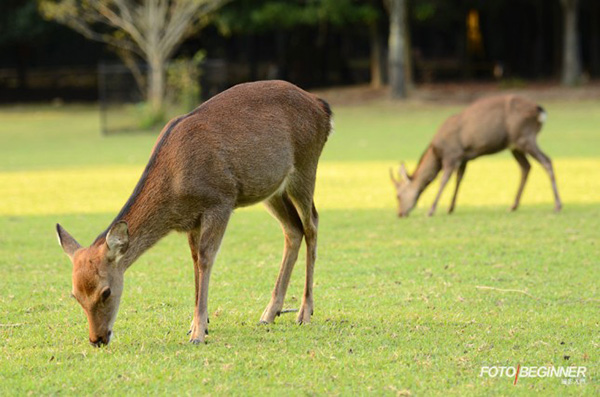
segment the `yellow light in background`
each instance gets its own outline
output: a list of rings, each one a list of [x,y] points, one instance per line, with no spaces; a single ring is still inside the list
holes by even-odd
[[[0,172],[0,216],[103,213],[116,214],[128,198],[143,170],[143,166],[105,166],[102,167],[10,172]],[[375,209],[389,209],[393,214],[396,204],[394,190],[389,180],[389,166],[395,166],[393,162],[373,161],[369,162],[324,162],[319,165],[315,200],[318,208],[322,210]],[[461,187],[457,208],[472,206],[476,207],[497,206],[508,208],[513,202],[520,176],[518,165],[510,156],[498,156],[479,159],[470,164]],[[600,178],[590,178],[600,167],[600,160],[593,158],[558,158],[553,159],[560,193],[566,208],[572,204],[590,204],[599,202]],[[540,165],[532,161],[532,170],[523,197],[522,206],[542,204],[547,205],[550,213],[553,203],[550,183],[545,172]],[[439,187],[439,178],[428,187],[418,202],[418,208],[429,208]],[[452,195],[452,189],[447,188],[440,203],[440,213],[444,213]],[[263,210],[262,206],[251,206],[250,210]],[[407,167],[412,170],[416,164],[408,162]]]
[[[467,19],[467,51],[469,55],[478,56],[483,56],[483,47],[482,36],[480,26],[480,22],[479,13],[476,9],[472,9],[468,12]]]

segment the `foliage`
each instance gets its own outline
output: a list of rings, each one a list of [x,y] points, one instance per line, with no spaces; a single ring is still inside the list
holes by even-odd
[[[420,21],[427,20],[431,18],[436,14],[437,8],[432,2],[418,2],[414,7],[413,14],[416,20]]]
[[[50,29],[49,25],[42,20],[37,11],[36,0],[29,0],[25,1],[19,0],[4,0],[0,2],[0,45],[17,42],[30,41],[38,38]]]
[[[411,19],[417,24],[422,24],[435,23],[436,28],[443,29],[448,28],[454,25],[457,21],[462,25],[468,8],[468,6],[463,2],[457,6],[456,4],[442,0],[417,0],[412,4],[411,11]]]
[[[227,34],[242,32],[261,32],[280,29],[287,30],[300,26],[312,26],[326,24],[330,24],[336,27],[340,27],[348,25],[363,25],[371,23],[379,17],[376,7],[369,1],[339,0],[239,0],[223,8],[223,12],[217,17],[216,22],[221,31]]]
[[[154,110],[150,103],[146,102],[142,102],[134,105],[134,113],[136,117],[137,122],[137,126],[140,131],[148,131],[159,128],[168,120],[166,110],[166,106],[161,107],[159,110]]]
[[[516,77],[512,78],[510,78],[502,79],[499,83],[499,87],[502,89],[522,89],[526,87],[527,86],[527,82],[523,79]]]
[[[197,107],[201,99],[201,88],[200,84],[201,70],[201,65],[206,56],[206,52],[201,50],[197,52],[192,58],[182,57],[172,60],[167,68],[167,81],[168,91],[171,95],[170,101],[187,112]]]

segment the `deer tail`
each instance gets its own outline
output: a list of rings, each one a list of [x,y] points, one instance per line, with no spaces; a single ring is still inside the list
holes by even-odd
[[[324,100],[320,98],[317,98],[322,110],[325,112],[328,118],[329,123],[329,127],[327,132],[328,136],[332,134],[334,131],[334,126],[333,113],[329,104],[329,103]]]
[[[547,119],[547,113],[543,107],[539,105],[537,106],[538,114],[538,120],[542,125]]]

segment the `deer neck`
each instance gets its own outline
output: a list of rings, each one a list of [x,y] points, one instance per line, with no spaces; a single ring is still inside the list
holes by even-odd
[[[119,261],[119,267],[125,270],[146,251],[167,234],[172,229],[170,220],[166,194],[158,183],[153,183],[143,176],[130,198],[108,228],[96,239],[95,244],[104,244],[108,230],[118,221],[124,221],[128,224],[129,240],[128,248]]]
[[[127,268],[145,252],[167,234],[170,230],[166,225],[166,221],[161,215],[159,211],[155,211],[151,208],[146,207],[133,212],[128,216],[122,218],[128,223],[130,232],[130,241],[128,249],[121,260],[121,265]]]
[[[441,162],[430,145],[422,156],[416,169],[411,178],[411,183],[414,187],[419,196],[431,182],[435,179],[441,168]]]

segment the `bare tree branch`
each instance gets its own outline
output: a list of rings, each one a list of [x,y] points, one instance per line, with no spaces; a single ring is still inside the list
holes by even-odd
[[[88,0],[92,3],[99,14],[106,18],[106,24],[110,26],[111,25],[126,32],[138,45],[143,52],[146,52],[147,48],[147,43],[143,36],[138,32],[137,28],[112,10],[112,9],[101,1],[93,0]]]
[[[161,108],[164,94],[164,77],[166,61],[172,56],[184,39],[194,31],[208,15],[230,0],[38,0],[41,13],[48,19],[55,20],[70,27],[90,39],[107,43],[117,49],[117,53],[132,72],[142,91],[146,93],[154,108]],[[133,54],[140,56],[151,66],[149,77],[143,78]],[[150,84],[147,89],[144,84]]]
[[[147,96],[147,82],[146,78],[139,65],[133,53],[130,51],[123,50],[122,48],[114,48],[115,52],[131,72],[134,78],[142,96],[145,97]]]

